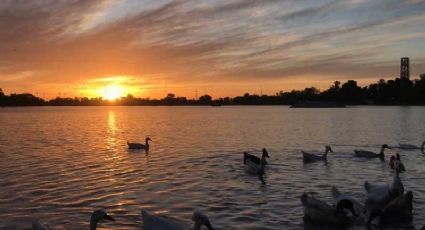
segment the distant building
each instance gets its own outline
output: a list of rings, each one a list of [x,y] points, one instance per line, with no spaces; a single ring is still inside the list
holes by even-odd
[[[410,79],[409,61],[409,58],[407,57],[402,57],[401,59],[400,74],[400,78],[403,78]]]

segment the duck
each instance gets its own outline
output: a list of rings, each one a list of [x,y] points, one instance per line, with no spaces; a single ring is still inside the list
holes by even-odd
[[[391,169],[396,170],[400,172],[404,172],[406,171],[405,168],[404,164],[401,162],[401,158],[399,154],[397,152],[396,156],[391,156],[390,160],[389,165]]]
[[[131,143],[127,141],[128,148],[131,149],[140,149],[149,150],[149,141],[153,141],[148,137],[146,137],[145,140],[145,144],[137,143]]]
[[[387,144],[383,144],[381,147],[380,153],[376,153],[371,151],[365,150],[354,150],[354,153],[356,157],[373,158],[381,158],[379,159],[383,160],[385,156],[384,155],[384,150],[387,149],[392,149]]]
[[[153,215],[146,211],[142,211],[143,226],[141,230],[182,230],[189,229],[184,226],[180,221],[169,217],[163,216]],[[200,230],[203,225],[209,230],[214,230],[207,216],[199,211],[194,211],[192,216],[192,220],[194,223],[193,230]]]
[[[90,225],[89,229],[91,230],[95,230],[97,229],[97,225],[100,221],[104,220],[111,221],[115,221],[115,219],[111,216],[107,214],[104,210],[97,210],[92,213],[90,221]],[[51,229],[48,225],[40,223],[38,220],[32,223],[32,230],[51,230]]]
[[[418,149],[422,151],[423,152],[424,152],[425,146],[425,141],[423,141],[420,147],[412,144],[405,144],[399,143],[399,147],[398,145],[397,148],[405,150],[416,150]]]
[[[249,173],[249,174],[253,174],[262,176],[264,173],[265,165],[267,164],[266,159],[266,157],[269,158],[268,151],[267,153],[266,149],[263,149],[263,151],[261,159],[256,156],[250,154],[246,152],[244,152],[244,159],[245,171]]]
[[[304,210],[304,219],[311,222],[327,224],[336,225],[345,225],[350,223],[350,219],[347,215],[345,211],[346,210],[350,211],[353,216],[358,216],[357,215],[354,209],[352,201],[348,199],[342,199],[337,202],[336,206],[332,206],[320,200],[308,195],[305,193],[301,196],[301,200]]]
[[[397,197],[404,193],[404,187],[402,182],[399,176],[399,171],[395,169],[393,180],[390,185],[386,184],[373,184],[367,181],[366,181],[364,185],[367,195],[366,201],[366,205],[369,210],[380,209],[384,207],[392,200]]]
[[[403,194],[394,199],[390,202],[382,209],[373,210],[371,213],[367,222],[370,225],[374,219],[378,217],[380,221],[379,222],[379,226],[391,226],[401,224],[411,224],[412,220],[412,208],[413,194],[411,190]]]
[[[250,161],[256,164],[261,164],[259,163],[266,164],[267,164],[266,158],[268,158],[270,157],[267,150],[264,147],[262,150],[262,157],[260,158],[254,155],[250,154],[246,152],[244,152],[244,164],[246,164],[247,160],[251,160]]]
[[[349,200],[352,202],[354,210],[358,215],[355,219],[355,223],[358,224],[362,224],[366,223],[367,219],[367,217],[365,214],[365,209],[364,205],[363,205],[353,197],[346,193],[343,193],[338,190],[335,186],[332,186],[331,190],[332,196],[336,202],[337,203],[342,200]]]
[[[313,153],[309,153],[304,151],[302,151],[303,157],[303,162],[306,163],[320,161],[325,161],[327,160],[327,156],[328,152],[333,152],[333,151],[330,146],[326,145],[325,147],[325,151],[322,155],[318,155]]]

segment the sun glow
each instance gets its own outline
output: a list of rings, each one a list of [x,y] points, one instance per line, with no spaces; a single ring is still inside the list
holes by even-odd
[[[125,92],[124,88],[118,85],[109,85],[105,87],[104,92],[102,96],[104,98],[111,101],[115,100],[123,96],[124,96]]]

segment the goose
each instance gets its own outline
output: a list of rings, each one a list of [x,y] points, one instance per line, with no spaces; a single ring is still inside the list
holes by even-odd
[[[397,152],[396,156],[391,156],[390,160],[389,165],[391,169],[396,170],[400,172],[404,172],[406,171],[405,168],[404,164],[401,162],[401,158],[399,154]]]
[[[264,147],[262,150],[262,155],[261,159],[258,157],[254,155],[250,154],[246,152],[244,152],[244,164],[246,164],[247,160],[249,160],[254,163],[257,164],[261,164],[259,163],[266,164],[267,164],[266,157],[268,158],[270,157],[266,149]]]
[[[399,176],[399,172],[400,171],[396,170],[391,185],[383,184],[373,184],[367,181],[366,181],[364,185],[367,195],[366,201],[366,205],[370,210],[382,208],[395,198],[404,193],[404,187],[402,182]]]
[[[383,160],[385,156],[384,155],[384,151],[387,147],[387,149],[392,149],[387,144],[383,144],[381,148],[380,153],[376,153],[371,151],[363,150],[354,150],[355,155],[356,157],[373,158],[379,158]]]
[[[305,163],[319,161],[325,161],[327,160],[327,156],[328,152],[333,152],[333,151],[330,146],[326,145],[325,148],[325,153],[324,151],[323,155],[317,155],[313,153],[309,153],[304,151],[302,151],[303,157],[303,162]]]
[[[367,223],[371,224],[373,220],[378,216],[380,221],[379,225],[384,226],[400,224],[411,224],[412,220],[412,208],[413,194],[410,190],[404,194],[399,196],[386,205],[383,209],[373,210],[371,213]]]
[[[115,221],[115,219],[102,210],[97,210],[92,213],[90,221],[90,225],[89,229],[92,230],[96,230],[98,222],[103,221],[101,220]],[[32,224],[32,230],[52,230],[48,225],[44,224],[42,224],[38,221],[34,221]]]
[[[146,137],[145,140],[145,144],[137,143],[131,143],[127,141],[128,148],[131,149],[140,149],[149,150],[149,141],[153,141],[148,137]]]
[[[399,147],[398,145],[397,148],[405,150],[415,150],[420,149],[423,153],[424,151],[425,145],[425,141],[423,141],[420,147],[415,145],[409,144],[405,144],[399,143]]]
[[[354,210],[358,215],[355,219],[356,224],[362,224],[366,223],[367,219],[367,218],[364,212],[365,211],[365,207],[361,203],[351,196],[345,193],[341,193],[334,185],[331,189],[331,192],[334,199],[337,203],[342,200],[349,200],[352,202]]]
[[[346,199],[342,199],[338,201],[336,207],[332,206],[328,204],[323,201],[319,200],[304,193],[301,197],[301,201],[304,209],[304,219],[310,221],[320,223],[335,225],[344,225],[350,223],[350,218],[346,214],[345,210],[350,211],[354,216],[358,216],[354,210],[353,204],[350,200]]]
[[[142,211],[143,226],[142,230],[182,230],[189,229],[184,227],[184,225],[179,221],[168,217],[153,215],[146,211]],[[200,230],[203,225],[207,227],[208,230],[214,230],[207,216],[199,211],[195,211],[192,216],[192,219],[194,223],[193,230]]]

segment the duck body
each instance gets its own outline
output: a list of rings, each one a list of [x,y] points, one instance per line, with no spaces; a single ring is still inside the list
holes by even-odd
[[[97,228],[98,222],[100,222],[102,220],[115,221],[114,218],[107,214],[105,211],[101,210],[97,210],[92,213],[90,221],[90,225],[89,229],[92,230],[96,230]],[[42,224],[37,220],[32,223],[32,230],[53,230],[48,225],[44,224]]]
[[[322,155],[314,154],[316,153],[311,153],[304,151],[302,151],[303,158],[303,162],[306,163],[321,161],[325,161],[327,160],[327,156],[328,152],[333,152],[330,146],[325,146],[325,151]]]
[[[412,221],[412,208],[413,194],[410,190],[404,194],[397,197],[390,202],[381,210],[374,210],[371,214],[368,223],[372,222],[374,218],[379,217],[381,226],[385,226],[406,225],[410,225]]]
[[[383,207],[389,202],[391,201],[390,186],[386,184],[373,184],[367,181],[366,181],[364,185],[366,192],[366,207],[371,210],[375,209],[379,209]]]
[[[399,146],[397,148],[405,150],[418,150],[418,149],[422,151],[424,153],[425,146],[425,142],[424,140],[420,146],[419,146],[411,144],[410,144],[399,143]]]
[[[243,160],[245,168],[245,171],[251,174],[262,175],[264,174],[265,165],[267,164],[266,159],[266,157],[269,157],[268,153],[264,148],[263,150],[262,157],[260,158],[251,154],[244,152],[244,158]]]
[[[142,230],[184,230],[189,229],[184,226],[180,221],[168,217],[162,216],[153,215],[146,211],[142,211],[143,225]],[[200,230],[203,225],[207,227],[208,230],[214,230],[207,216],[197,211],[193,212],[192,220],[194,221],[194,225],[193,230]]]
[[[355,213],[351,201],[343,199],[337,202],[337,207],[332,206],[322,201],[308,195],[304,193],[301,197],[301,201],[304,209],[304,219],[310,221],[317,223],[320,223],[334,225],[344,225],[349,224],[350,220],[346,214],[345,215],[344,209],[349,209],[355,216]]]
[[[149,141],[151,141],[151,140],[148,136],[145,140],[145,144],[137,143],[135,143],[127,142],[128,148],[132,150],[138,149],[145,150],[149,150]]]
[[[382,144],[381,151],[379,153],[371,152],[373,151],[363,150],[354,150],[354,155],[355,157],[372,158],[380,158],[382,161],[385,158],[384,153],[384,152],[386,148],[391,149],[388,145],[384,144],[383,146]]]

